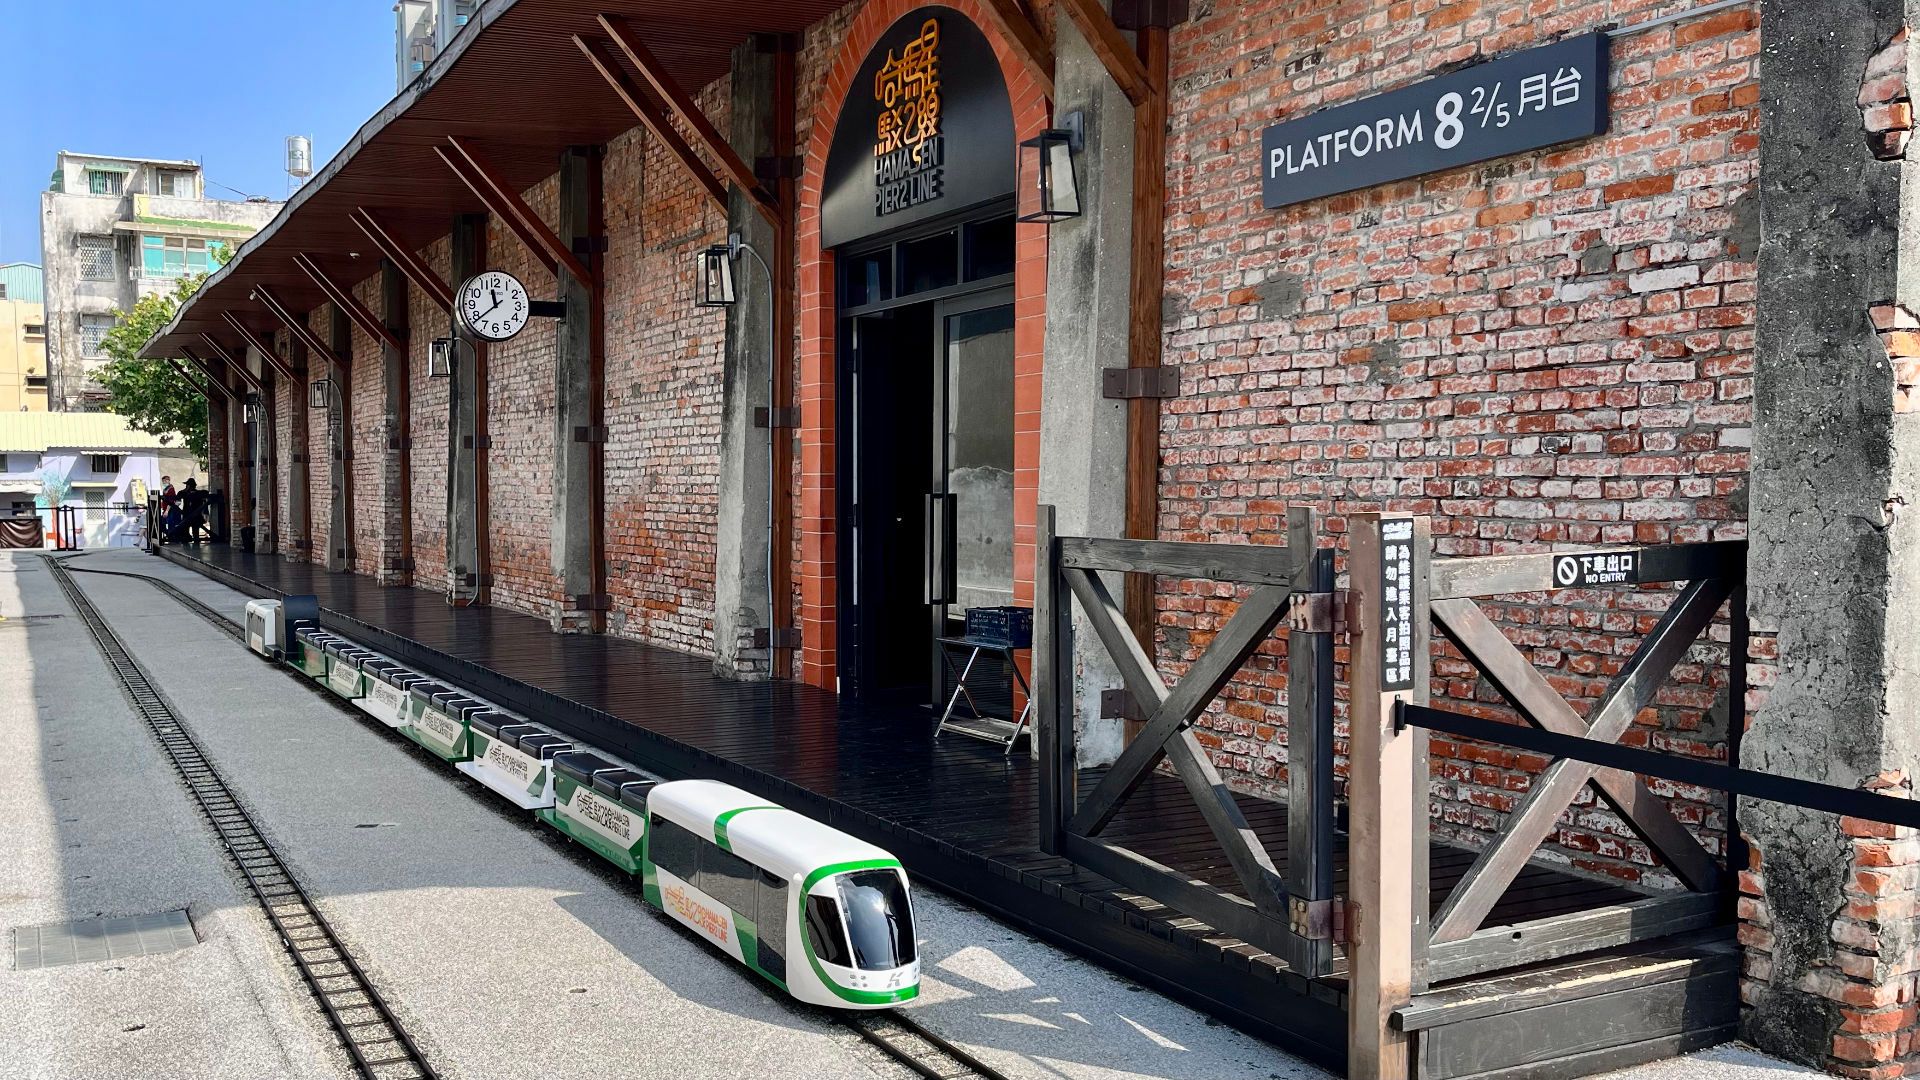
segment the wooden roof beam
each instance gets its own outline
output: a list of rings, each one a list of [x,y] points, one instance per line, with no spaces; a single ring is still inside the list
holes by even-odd
[[[615,93],[655,138],[662,142],[721,211],[727,210],[727,192],[724,184],[699,157],[662,111],[633,84],[602,46],[577,34],[571,39]]]
[[[205,377],[207,385],[218,391],[220,395],[229,400],[237,400],[234,392],[219,378],[215,374],[211,366],[188,350],[182,349],[186,356],[202,373]],[[201,387],[203,395],[206,391],[206,387]]]
[[[1017,0],[985,0],[985,8],[1005,37],[1013,45],[1017,60],[1038,80],[1043,96],[1050,101],[1055,95],[1054,75],[1055,65],[1054,55],[1035,26],[1024,4]]]
[[[1059,7],[1066,12],[1129,102],[1137,109],[1151,101],[1158,91],[1145,65],[1098,0],[1059,0]]]
[[[345,381],[349,381],[351,376],[351,359],[341,357],[311,329],[305,320],[297,317],[265,286],[254,286],[251,295],[277,318],[317,356],[331,359],[336,373]]]
[[[410,281],[445,311],[452,313],[454,302],[451,286],[413,251],[396,239],[383,223],[364,207],[359,207],[349,214],[349,218],[381,252],[383,256],[393,262]]]
[[[195,376],[185,361],[179,358],[169,357],[167,362],[189,389],[204,396],[211,396],[211,392],[206,386],[201,378]]]
[[[668,110],[692,135],[699,146],[718,164],[720,171],[749,196],[752,202],[771,223],[780,224],[781,212],[776,199],[760,182],[749,164],[739,156],[694,102],[667,74],[663,66],[641,42],[639,36],[625,20],[601,12],[596,18],[602,27]]]
[[[406,344],[391,330],[350,290],[328,277],[311,254],[303,252],[295,255],[293,261],[319,288],[357,324],[376,340],[383,342],[397,352],[406,354]]]
[[[240,335],[243,342],[260,352],[281,376],[294,381],[299,377],[290,362],[279,356],[271,347],[271,343],[243,322],[231,311],[222,311],[222,319]],[[216,348],[221,346],[211,335],[202,334],[203,339]]]
[[[240,374],[241,378],[259,394],[265,394],[267,390],[258,379],[253,379],[253,374],[244,363],[234,363],[234,357],[228,355],[226,351],[221,349],[221,362]],[[188,346],[180,346],[180,354],[197,363],[207,363],[207,367],[214,367]]]
[[[534,255],[556,276],[563,265],[577,281],[592,283],[596,277],[573,252],[519,196],[479,156],[469,140],[449,135],[446,147],[436,146],[434,150],[455,174],[494,215],[502,219]]]

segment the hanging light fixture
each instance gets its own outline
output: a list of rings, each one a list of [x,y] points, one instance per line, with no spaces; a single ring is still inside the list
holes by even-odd
[[[1051,223],[1080,216],[1081,207],[1072,153],[1080,140],[1072,128],[1048,129],[1020,143],[1017,220],[1021,222]]]
[[[312,383],[310,387],[310,408],[318,410],[325,410],[329,408],[329,403],[332,386],[331,380],[323,378]]]
[[[724,245],[714,245],[703,250],[699,256],[696,305],[703,307],[728,307],[737,302],[737,296],[731,263],[735,253],[735,241]]]
[[[443,337],[431,340],[427,362],[427,375],[431,378],[449,378],[452,373],[454,353],[458,339],[454,337]]]
[[[261,397],[259,393],[255,392],[247,395],[242,407],[242,422],[248,424],[257,422],[260,416],[261,402]]]

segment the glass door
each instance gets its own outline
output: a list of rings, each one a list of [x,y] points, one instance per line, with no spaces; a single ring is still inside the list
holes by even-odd
[[[973,607],[1005,607],[1013,604],[1014,408],[1014,316],[1009,292],[996,290],[935,305],[936,358],[932,487],[927,498],[925,575],[931,637],[960,636],[966,612]],[[931,649],[933,701],[940,704],[952,690],[951,676],[937,646]],[[969,687],[999,688],[1006,680],[996,672],[978,670]],[[1002,702],[980,698],[982,706],[994,711]],[[1006,698],[1004,690],[989,689],[989,698]]]

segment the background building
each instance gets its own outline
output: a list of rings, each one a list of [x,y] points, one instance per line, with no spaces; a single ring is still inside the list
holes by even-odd
[[[26,411],[43,412],[47,409],[46,337],[41,268],[33,263],[17,262],[0,265],[0,412],[7,413]]]
[[[177,485],[196,473],[196,462],[174,437],[170,444],[155,435],[132,428],[123,417],[106,413],[68,414],[44,413],[0,413],[0,514],[17,515],[42,510],[43,520],[52,525],[43,497],[48,476],[65,482],[67,490],[61,504],[80,508],[81,534],[84,547],[129,546],[137,543],[141,523],[130,507],[143,501],[147,492],[158,492],[161,475],[171,476]]]
[[[475,5],[469,0],[399,0],[394,7],[396,18],[396,89],[403,89],[429,65],[440,50],[467,22]]]
[[[212,269],[212,248],[217,244],[238,245],[271,219],[281,204],[263,199],[240,201],[206,198],[202,168],[193,161],[83,155],[62,150],[42,201],[42,250],[45,275],[45,350],[49,381],[48,407],[57,411],[97,408],[104,393],[90,375],[105,359],[101,343],[114,322],[114,311],[130,308],[141,296],[171,290],[178,278]]]

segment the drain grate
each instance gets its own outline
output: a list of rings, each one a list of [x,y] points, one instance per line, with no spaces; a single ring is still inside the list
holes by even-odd
[[[17,928],[14,933],[14,969],[29,970],[164,953],[188,948],[199,941],[185,909],[149,915],[92,919]]]

